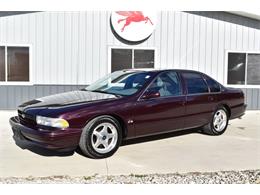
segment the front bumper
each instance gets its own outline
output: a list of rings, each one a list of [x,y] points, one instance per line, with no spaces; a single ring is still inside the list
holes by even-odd
[[[80,129],[75,129],[69,128],[71,129],[62,130],[48,131],[39,129],[35,129],[25,126],[20,123],[19,119],[16,115],[15,117],[10,118],[9,122],[12,127],[12,128],[14,135],[14,139],[16,139],[32,143],[43,148],[56,150],[71,149],[75,149],[78,145],[80,138],[82,130]]]

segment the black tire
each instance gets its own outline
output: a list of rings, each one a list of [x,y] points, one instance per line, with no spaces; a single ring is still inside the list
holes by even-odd
[[[88,123],[84,128],[81,135],[80,139],[79,146],[83,154],[87,156],[88,157],[96,159],[106,158],[109,157],[115,153],[121,144],[122,138],[122,129],[119,123],[114,117],[106,115],[102,116],[100,116],[95,118],[89,122]],[[109,123],[113,125],[116,129],[117,133],[117,141],[115,146],[112,150],[107,153],[100,153],[96,151],[93,147],[91,143],[91,137],[94,130],[98,125],[102,124],[103,123]]]
[[[209,124],[205,125],[202,130],[203,133],[210,135],[220,135],[224,133],[227,128],[229,120],[229,114],[227,110],[223,107],[219,107],[219,109],[218,107],[212,116],[212,118]],[[224,127],[221,131],[217,130],[214,126],[214,117],[218,112],[222,112],[223,110],[226,115],[226,123]]]

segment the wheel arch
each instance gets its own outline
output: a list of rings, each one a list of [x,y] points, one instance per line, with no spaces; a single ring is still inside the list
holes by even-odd
[[[116,119],[119,123],[122,129],[122,136],[123,138],[127,137],[128,132],[126,123],[125,122],[122,117],[118,116],[120,115],[112,114],[108,114],[108,116],[111,116]]]
[[[229,106],[227,105],[229,104],[223,103],[220,104],[216,107],[218,108],[223,107],[227,110],[228,114],[228,117],[231,117],[231,110]]]
[[[114,118],[119,122],[120,126],[122,129],[122,136],[123,138],[127,137],[128,133],[127,127],[125,121],[124,122],[123,118],[116,114],[110,113],[106,113],[102,114],[96,115],[92,117],[88,120],[86,121],[85,126],[91,121],[96,118],[99,117],[105,116],[109,117],[113,117]]]

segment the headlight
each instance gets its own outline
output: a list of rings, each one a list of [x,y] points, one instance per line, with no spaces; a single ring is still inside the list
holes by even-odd
[[[36,116],[36,123],[40,125],[53,127],[58,128],[65,128],[69,127],[69,123],[65,120],[60,118],[52,118],[40,116]]]

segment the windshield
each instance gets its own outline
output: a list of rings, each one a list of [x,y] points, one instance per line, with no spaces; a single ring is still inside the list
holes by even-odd
[[[125,96],[127,96],[132,95],[141,89],[143,86],[149,79],[152,75],[152,72],[146,72],[120,71],[116,71],[102,78],[84,89],[88,91],[106,93]]]

